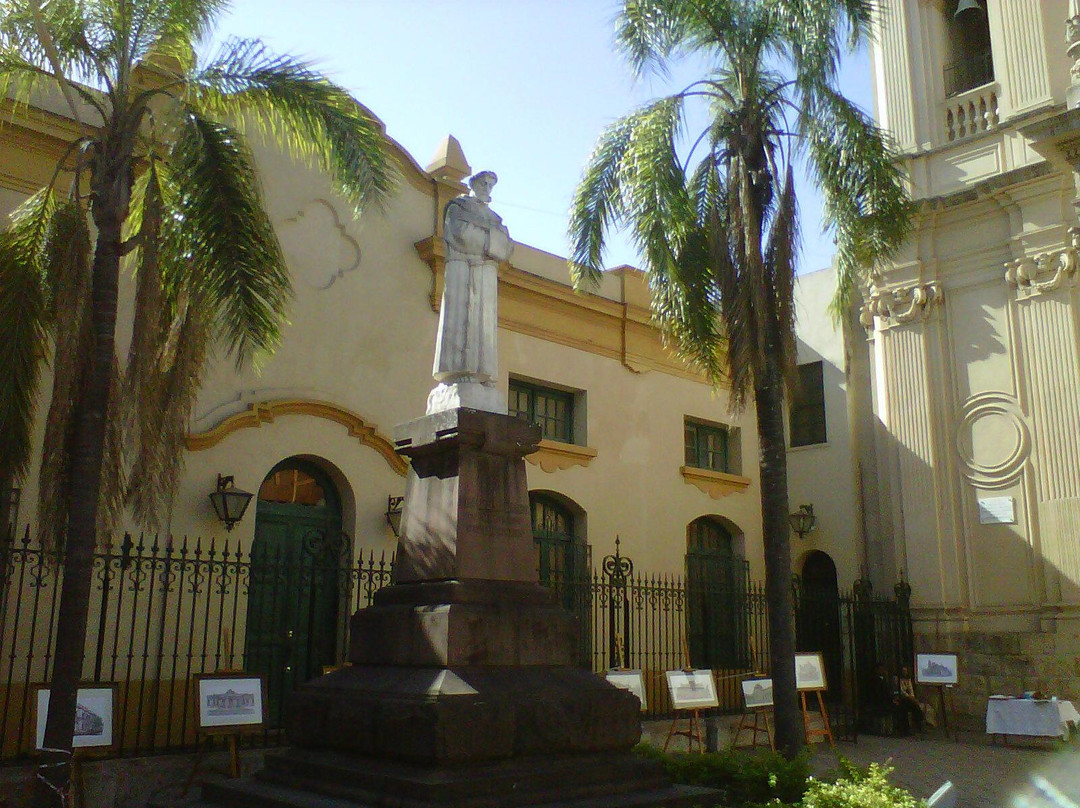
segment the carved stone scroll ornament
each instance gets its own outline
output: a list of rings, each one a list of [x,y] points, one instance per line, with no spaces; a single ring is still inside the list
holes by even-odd
[[[1074,0],[1070,0],[1070,16],[1066,21],[1066,34],[1065,38],[1067,54],[1073,61],[1070,71],[1073,84],[1080,84],[1080,5]]]
[[[1075,278],[1080,261],[1080,227],[1069,228],[1069,243],[1066,247],[1019,259],[1006,263],[1005,281],[1016,289],[1018,298],[1022,299],[1054,291]]]
[[[935,282],[890,289],[872,288],[869,299],[862,309],[859,320],[865,328],[872,329],[877,317],[881,329],[923,320],[928,317],[934,306],[944,301],[944,292],[940,284]]]

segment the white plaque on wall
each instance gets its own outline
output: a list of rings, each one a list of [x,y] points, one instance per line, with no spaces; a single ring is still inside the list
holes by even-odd
[[[1016,521],[1014,505],[1014,499],[1010,497],[995,497],[977,500],[979,512],[979,523],[984,524],[1014,524]]]

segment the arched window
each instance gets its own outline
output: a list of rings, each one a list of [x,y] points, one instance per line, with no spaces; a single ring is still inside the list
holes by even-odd
[[[575,514],[568,505],[549,494],[535,493],[530,495],[533,536],[539,552],[538,574],[540,582],[547,586],[556,586],[571,577],[580,576],[585,566],[585,542],[577,537]]]
[[[992,57],[989,20],[984,0],[945,0],[942,5],[946,38],[944,69],[945,96],[956,95],[994,81],[994,69]]]
[[[541,584],[555,590],[563,607],[575,615],[579,621],[578,663],[583,667],[591,668],[591,606],[590,551],[584,537],[584,514],[579,518],[572,503],[550,493],[533,492],[530,496],[533,534],[538,553],[538,579]]]
[[[686,564],[687,618],[687,639],[692,666],[707,668],[744,668],[750,665],[748,649],[748,628],[749,616],[746,593],[748,570],[746,562],[737,555],[734,536],[725,524],[715,517],[704,516],[688,525]]]

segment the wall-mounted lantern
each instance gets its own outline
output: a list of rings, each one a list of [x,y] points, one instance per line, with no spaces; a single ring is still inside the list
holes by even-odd
[[[217,516],[224,524],[227,530],[231,531],[234,525],[242,519],[252,498],[253,494],[235,487],[233,475],[223,476],[218,474],[216,490],[208,495]]]
[[[804,504],[799,506],[798,512],[790,513],[788,517],[792,530],[798,535],[800,539],[813,530],[816,524],[816,519],[812,504]]]

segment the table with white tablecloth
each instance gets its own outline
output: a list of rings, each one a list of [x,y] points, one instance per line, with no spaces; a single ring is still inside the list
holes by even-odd
[[[1071,701],[1055,700],[1042,700],[1019,698],[996,699],[990,698],[987,703],[986,726],[986,734],[1069,737],[1070,723],[1080,726],[1080,715]]]

